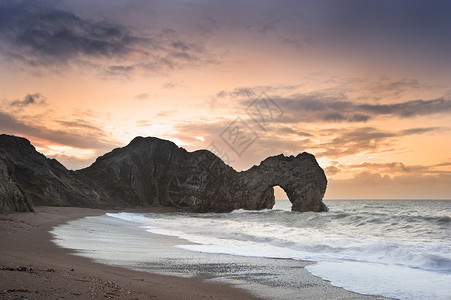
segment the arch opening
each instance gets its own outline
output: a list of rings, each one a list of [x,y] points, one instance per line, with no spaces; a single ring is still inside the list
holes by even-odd
[[[275,203],[273,207],[271,208],[274,210],[278,210],[291,211],[292,205],[286,193],[283,188],[277,185],[276,185],[274,186],[273,187],[274,191]]]

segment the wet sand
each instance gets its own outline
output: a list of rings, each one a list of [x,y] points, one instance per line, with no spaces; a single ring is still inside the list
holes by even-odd
[[[30,299],[131,299],[259,299],[245,291],[226,284],[205,282],[202,278],[187,278],[168,276],[130,270],[123,268],[96,263],[89,259],[74,255],[69,250],[58,247],[51,241],[52,237],[49,232],[53,227],[71,220],[87,216],[104,215],[107,211],[101,210],[77,208],[36,207],[36,213],[17,213],[0,215],[0,299],[17,299],[22,297]],[[165,210],[151,209],[155,212],[161,212]]]
[[[109,211],[79,208],[38,207],[35,213],[23,213],[0,215],[0,299],[11,299],[23,297],[30,299],[103,299],[111,298],[126,299],[276,299],[383,299],[376,297],[359,295],[331,285],[327,282],[310,274],[305,268],[310,262],[241,257],[188,252],[172,247],[186,241],[137,230],[126,222],[102,215]],[[90,248],[96,243],[95,250],[85,253],[77,252],[56,246],[52,239],[56,238],[50,232],[58,225],[69,222],[79,227],[59,226],[56,230],[63,230],[63,236],[73,233],[74,248],[83,249],[85,237],[77,240],[76,235],[92,231],[92,239],[86,248]],[[102,249],[110,249],[127,243],[133,248],[108,257]],[[284,275],[287,281],[295,282],[297,286],[282,285],[278,286],[277,282],[285,281]],[[168,209],[152,209],[143,212],[168,213]],[[100,216],[95,218],[76,220],[88,216]],[[111,241],[110,245],[103,245],[107,241]]]

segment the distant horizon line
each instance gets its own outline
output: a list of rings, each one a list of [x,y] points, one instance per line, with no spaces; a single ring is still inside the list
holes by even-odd
[[[398,200],[403,201],[401,200],[416,201],[443,201],[441,200],[447,201],[451,201],[451,198],[426,198],[428,199],[422,198],[342,198],[338,199],[336,198],[334,199],[323,199],[323,201],[348,201],[346,200],[352,201],[356,200],[357,201],[361,200],[370,201],[383,201]],[[289,201],[289,199],[274,199],[277,200]]]

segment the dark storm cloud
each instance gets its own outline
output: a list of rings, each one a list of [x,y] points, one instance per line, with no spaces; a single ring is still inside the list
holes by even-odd
[[[132,72],[154,72],[161,69],[176,67],[194,62],[199,63],[207,63],[202,56],[205,52],[203,46],[183,40],[174,30],[168,31],[154,32],[150,35],[139,35],[126,26],[105,20],[101,21],[96,21],[80,17],[69,11],[57,9],[43,1],[24,2],[7,0],[0,3],[0,39],[4,47],[3,54],[32,66],[37,67],[65,63],[76,60],[84,60],[90,65],[105,69],[102,73],[113,75]],[[215,60],[208,57],[208,61]],[[120,60],[121,64],[116,63]]]
[[[24,107],[24,106],[33,105],[42,105],[46,103],[46,99],[42,94],[38,93],[33,93],[35,94],[28,94],[21,100],[15,100],[10,103],[11,106]]]
[[[199,43],[193,43],[192,39],[201,38],[206,42],[211,39],[222,42],[229,33],[238,31],[244,35],[236,39],[252,40],[256,35],[272,41],[294,46],[299,49],[312,44],[335,51],[337,45],[366,54],[360,47],[371,47],[374,51],[383,50],[396,56],[413,54],[430,55],[433,50],[447,55],[451,50],[451,5],[450,1],[390,0],[372,1],[345,0],[339,1],[284,1],[283,6],[277,1],[218,1],[201,3],[176,1],[148,1],[123,1],[119,4],[111,5],[108,1],[92,3],[84,2],[75,4],[49,0],[31,1],[17,1],[5,0],[0,2],[0,30],[3,40],[13,44],[20,52],[10,51],[9,56],[24,59],[29,63],[41,65],[49,62],[64,61],[81,56],[91,56],[109,59],[121,57],[132,53],[152,56],[162,51],[171,52],[170,58],[190,61],[198,59]],[[234,44],[222,44],[222,49],[234,49]],[[122,20],[122,24],[106,19],[111,16],[116,20]],[[140,29],[147,34],[140,34],[130,28]],[[75,10],[91,17],[87,18],[76,14]],[[125,71],[134,64],[123,64]],[[181,36],[180,32],[189,33],[189,38]],[[54,7],[65,7],[64,11]],[[396,45],[393,52],[392,44]]]
[[[109,57],[107,56],[120,56],[135,51],[139,51],[138,44],[149,43],[149,40],[135,36],[126,27],[106,22],[96,22],[80,18],[72,13],[55,9],[40,2],[31,2],[25,3],[14,1],[4,1],[0,6],[0,27],[2,38],[10,42],[19,49],[32,52],[37,58],[43,58],[47,61],[65,61],[71,58],[81,55]]]

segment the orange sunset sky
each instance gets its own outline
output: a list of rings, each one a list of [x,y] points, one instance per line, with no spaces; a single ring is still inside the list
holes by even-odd
[[[87,167],[100,155],[127,144],[136,136],[154,136],[170,140],[189,150],[209,148],[237,170],[245,170],[270,155],[295,155],[304,151],[314,154],[326,173],[329,181],[325,199],[384,198],[451,199],[451,4],[447,1],[334,1],[140,1],[89,1],[85,0],[11,1],[0,1],[0,132],[28,138],[39,151],[72,169]],[[276,197],[285,196],[278,189]]]

